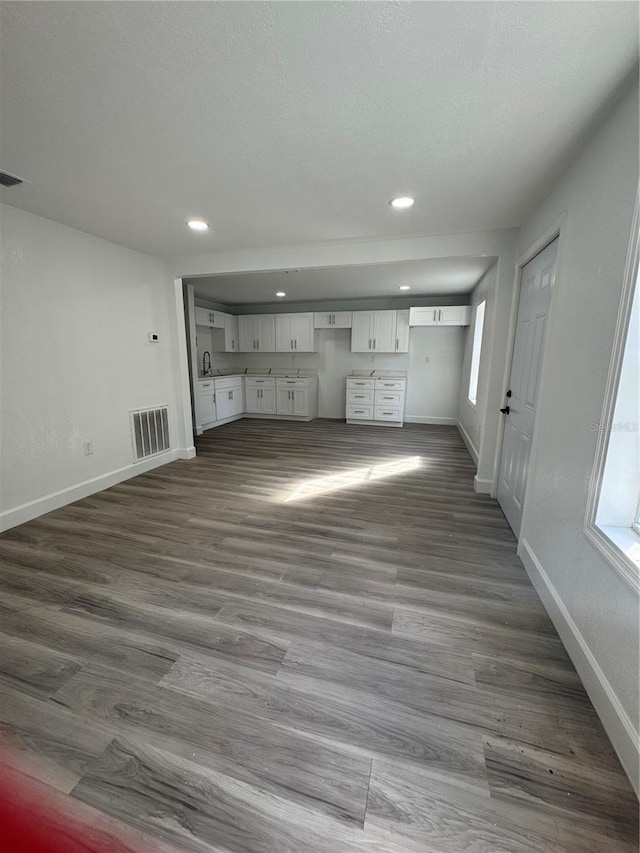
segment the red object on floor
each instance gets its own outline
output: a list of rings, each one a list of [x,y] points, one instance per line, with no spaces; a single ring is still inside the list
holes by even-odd
[[[121,836],[128,834],[128,829],[118,822],[100,814],[89,807],[34,780],[20,772],[17,759],[5,750],[0,755],[0,850],[4,853],[151,853],[150,848],[134,844]],[[114,835],[114,825],[118,831]]]

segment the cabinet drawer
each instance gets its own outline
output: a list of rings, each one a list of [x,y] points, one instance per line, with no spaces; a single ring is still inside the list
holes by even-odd
[[[214,386],[214,380],[209,381],[201,382],[198,383],[198,392],[201,394],[212,394]]]
[[[304,378],[298,379],[281,378],[277,378],[276,383],[277,387],[290,388],[308,388],[308,379]]]
[[[367,404],[372,404],[374,401],[374,391],[371,389],[359,389],[350,387],[348,391],[348,402],[358,405]]]
[[[242,379],[238,375],[233,377],[227,377],[219,378],[215,380],[215,386],[216,390],[221,390],[241,387],[242,383]]]
[[[405,391],[406,380],[402,379],[398,380],[388,379],[378,379],[376,382],[376,391],[384,391],[393,389],[400,391]]]
[[[258,388],[274,388],[276,383],[275,377],[252,377],[246,376],[245,381],[246,387],[251,388],[253,387]]]
[[[375,406],[375,420],[402,421],[402,412],[400,408],[383,406]]]
[[[375,380],[371,379],[363,379],[351,377],[347,377],[347,386],[349,390],[360,388],[365,388],[374,389],[375,385]]]
[[[404,402],[404,391],[384,390],[376,390],[375,395],[375,405],[388,408],[389,407],[394,407],[401,408]]]
[[[347,407],[346,417],[349,419],[356,419],[373,420],[373,405],[363,405],[361,406],[354,403],[349,403]]]

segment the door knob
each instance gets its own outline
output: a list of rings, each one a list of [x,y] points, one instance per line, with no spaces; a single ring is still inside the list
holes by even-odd
[[[505,407],[500,409],[499,411],[503,414],[508,415],[510,412],[510,408],[508,405]]]

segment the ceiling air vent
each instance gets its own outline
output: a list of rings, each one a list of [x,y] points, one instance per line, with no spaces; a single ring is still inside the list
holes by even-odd
[[[26,181],[24,179],[6,172],[0,170],[0,185],[7,187],[11,187],[22,184]],[[25,182],[30,183],[29,180]]]

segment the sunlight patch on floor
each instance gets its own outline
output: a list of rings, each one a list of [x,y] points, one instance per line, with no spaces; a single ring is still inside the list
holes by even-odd
[[[347,489],[365,484],[374,481],[400,475],[420,468],[422,464],[422,457],[414,456],[366,467],[353,469],[324,477],[308,480],[301,483],[282,500],[286,502],[301,500],[338,490]]]

